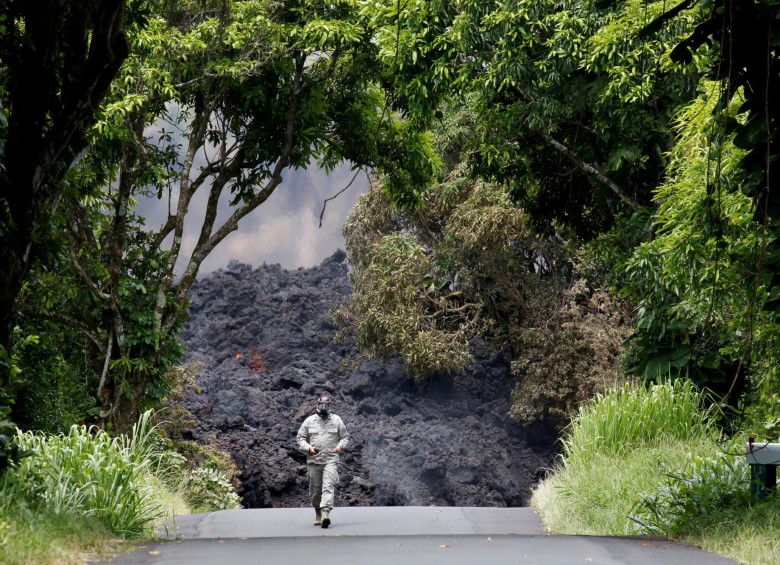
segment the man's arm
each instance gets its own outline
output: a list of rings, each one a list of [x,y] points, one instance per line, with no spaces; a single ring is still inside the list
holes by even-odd
[[[347,447],[349,443],[349,435],[343,421],[339,417],[338,427],[339,441],[336,447],[337,452],[341,451]]]
[[[296,442],[299,449],[310,454],[312,446],[308,442],[309,433],[308,428],[307,421],[304,421],[298,431],[296,438]]]

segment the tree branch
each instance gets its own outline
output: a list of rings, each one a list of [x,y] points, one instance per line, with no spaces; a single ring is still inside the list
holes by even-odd
[[[107,341],[103,367],[97,391],[96,398],[99,400],[103,400],[104,395],[103,390],[105,386],[113,348],[113,341],[114,335],[113,328],[111,328]]]
[[[289,164],[296,142],[296,132],[295,125],[300,103],[301,87],[306,58],[304,52],[298,52],[295,57],[296,68],[293,77],[293,86],[287,113],[284,141],[278,159],[267,184],[242,206],[236,209],[224,224],[206,239],[203,231],[180,280],[176,285],[175,302],[180,308],[184,304],[187,294],[195,279],[202,262],[215,247],[228,235],[237,229],[239,220],[265,202],[283,180],[282,173]],[[163,309],[168,288],[163,292],[162,284],[158,296],[158,328],[165,332],[170,331],[176,320],[176,316],[171,316],[164,323],[162,319]],[[231,168],[239,169],[243,163],[243,149],[241,147],[231,163]],[[227,176],[223,180],[223,187],[227,184]]]
[[[168,260],[157,294],[155,306],[155,330],[160,331],[168,293],[173,285],[175,268],[181,248],[185,219],[192,196],[192,186],[190,182],[190,175],[198,148],[203,145],[213,105],[207,104],[202,97],[195,104],[195,116],[193,120],[187,151],[180,178],[180,188],[176,214],[174,218],[173,235],[173,240]]]
[[[78,244],[77,237],[86,238],[92,236],[91,231],[87,237],[86,230],[78,230],[83,227],[79,223],[82,218],[74,218],[69,216],[68,227],[66,234],[69,244],[69,253],[71,261],[79,276],[91,291],[99,298],[103,300],[108,300],[109,296],[106,292],[101,291],[81,264],[78,258],[77,251]],[[87,214],[77,201],[78,211]]]
[[[327,203],[332,200],[333,200],[339,196],[348,189],[353,184],[360,172],[365,172],[364,168],[360,167],[355,173],[350,181],[347,185],[334,195],[328,198],[323,201],[323,206],[320,214],[319,223],[318,227],[322,227],[322,223]],[[369,180],[370,183],[370,177]]]
[[[625,193],[623,189],[594,166],[587,163],[582,160],[577,153],[556,140],[546,133],[542,132],[541,135],[545,141],[553,147],[557,151],[566,157],[576,166],[581,170],[597,179],[600,182],[612,190],[615,194],[635,211],[641,211],[646,209]]]
[[[80,321],[69,317],[58,314],[56,311],[48,310],[45,311],[22,303],[18,305],[19,310],[25,311],[40,318],[64,325],[79,332],[89,339],[93,343],[95,344],[99,351],[104,352],[104,345],[100,339],[98,334],[91,330],[87,325]]]

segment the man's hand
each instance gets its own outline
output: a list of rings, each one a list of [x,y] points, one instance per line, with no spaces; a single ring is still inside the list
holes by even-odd
[[[339,453],[342,449],[343,448],[339,445],[337,445],[333,450],[334,453]]]
[[[311,454],[314,455],[318,453],[318,451],[316,447],[312,445],[309,449],[308,451],[310,455]]]

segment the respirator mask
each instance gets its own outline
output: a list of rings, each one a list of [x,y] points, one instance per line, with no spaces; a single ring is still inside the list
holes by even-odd
[[[329,415],[330,409],[330,400],[326,398],[317,400],[317,405],[316,412],[321,418],[325,418]]]

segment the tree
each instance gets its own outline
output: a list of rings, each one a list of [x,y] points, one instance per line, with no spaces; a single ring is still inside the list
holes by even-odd
[[[512,204],[505,190],[490,184],[470,180],[457,168],[446,180],[427,194],[421,209],[408,213],[396,210],[378,186],[374,185],[353,210],[344,228],[354,290],[347,304],[336,312],[336,320],[346,333],[354,332],[361,350],[387,360],[400,354],[410,375],[419,381],[433,373],[462,369],[472,360],[469,342],[476,336],[486,336],[492,328],[496,342],[507,332],[505,325],[492,325],[500,317],[509,325],[520,322],[525,308],[526,286],[535,284],[534,266],[543,255],[544,242],[533,237],[526,228],[524,214]]]
[[[348,306],[338,314],[341,325],[356,332],[360,345],[371,355],[401,354],[413,374],[421,378],[433,371],[458,369],[468,362],[468,341],[476,335],[512,352],[519,381],[514,412],[517,417],[538,417],[528,406],[536,400],[550,408],[547,416],[560,417],[593,389],[593,379],[611,382],[620,375],[621,340],[625,337],[626,310],[600,290],[593,277],[577,284],[574,253],[581,243],[630,223],[639,225],[640,241],[652,235],[648,228],[653,209],[652,193],[663,177],[674,138],[670,123],[678,106],[694,97],[699,73],[709,59],[707,49],[699,49],[684,66],[670,59],[670,51],[690,33],[699,19],[690,13],[676,14],[651,40],[640,36],[641,29],[664,10],[664,2],[585,3],[549,0],[537,2],[409,2],[401,14],[390,1],[375,14],[384,64],[395,69],[392,100],[412,106],[411,117],[424,124],[440,121],[443,160],[457,169],[461,192],[457,198],[449,188],[456,178],[446,178],[426,202],[432,217],[399,215],[395,218],[370,196],[345,227],[356,290]],[[494,217],[495,208],[486,204],[469,212],[491,228],[467,232],[481,243],[469,258],[471,244],[451,233],[471,198],[483,199],[492,180],[509,217],[523,218],[511,228]],[[542,253],[530,234],[545,236]]]
[[[52,216],[64,192],[63,178],[86,146],[86,134],[97,118],[98,108],[119,68],[129,53],[125,34],[125,2],[121,0],[72,0],[60,2],[26,2],[22,0],[4,0],[1,12],[4,17],[0,31],[0,212],[0,372],[0,390],[9,384],[15,301],[33,261],[40,256],[49,234]]]
[[[780,32],[774,24],[780,14],[776,2],[716,0],[703,6],[699,23],[672,49],[671,58],[685,65],[707,44],[714,45],[710,64],[701,70],[700,99],[681,110],[677,128],[679,133],[665,181],[655,193],[660,206],[654,222],[655,240],[639,246],[626,264],[632,277],[621,286],[639,301],[638,327],[631,341],[629,368],[652,378],[667,372],[683,373],[727,397],[733,404],[741,401],[746,390],[754,393],[752,401],[764,404],[768,412],[776,412],[777,402],[773,391],[778,379],[775,368],[778,350],[776,310],[780,296],[777,241],[780,204],[777,195],[778,105],[772,103],[772,93],[780,87],[779,58],[774,47],[780,39]],[[684,1],[662,13],[641,31],[640,37],[651,37],[681,13],[693,12],[694,2]]]
[[[780,40],[780,31],[774,23],[780,16],[780,6],[772,0],[714,0],[709,4],[702,20],[672,51],[671,57],[682,62],[690,61],[694,53],[705,44],[712,42],[719,47],[707,71],[708,79],[720,82],[718,102],[711,111],[723,117],[727,132],[735,132],[734,145],[745,151],[741,163],[746,175],[743,190],[756,201],[756,218],[763,223],[769,222],[773,231],[780,212],[780,199],[776,192],[777,182],[778,127],[780,120],[780,109],[771,98],[780,86],[780,57],[775,48]],[[684,12],[693,8],[694,2],[686,0],[661,14],[641,32],[643,36],[651,36],[669,20]],[[746,118],[740,121],[730,115],[734,96],[739,91],[744,98],[738,112]]]
[[[386,33],[378,35],[385,64],[399,70],[394,76],[394,100],[412,102],[419,120],[433,119],[437,112],[448,112],[441,102],[455,98],[455,104],[468,104],[473,110],[473,133],[463,147],[465,160],[476,175],[508,184],[514,199],[523,206],[535,228],[549,234],[564,229],[585,240],[609,229],[618,219],[636,212],[650,212],[652,191],[664,174],[667,152],[674,140],[669,124],[676,106],[693,98],[700,68],[708,62],[706,49],[697,50],[690,65],[682,65],[669,58],[670,50],[689,34],[699,19],[689,12],[678,13],[651,38],[639,37],[644,26],[664,10],[665,3],[634,0],[618,3],[546,0],[531,2],[408,2],[399,16],[394,2],[387,2],[375,17]]]
[[[713,110],[719,103],[720,84],[703,80],[700,98],[679,110],[677,122],[678,140],[672,152],[666,181],[654,191],[659,208],[654,219],[654,238],[637,246],[623,267],[628,276],[621,291],[631,293],[637,305],[637,326],[630,340],[627,369],[650,380],[683,375],[736,403],[747,387],[746,376],[752,373],[757,376],[771,366],[771,333],[765,332],[777,324],[772,315],[760,311],[767,298],[766,289],[756,278],[756,261],[768,241],[766,232],[754,218],[750,198],[742,193],[745,176],[741,164],[746,153],[734,145],[735,134],[726,132]],[[736,93],[728,109],[729,118],[744,120],[739,111],[741,94]]]
[[[512,395],[512,417],[525,421],[543,420],[562,427],[577,405],[606,384],[620,380],[621,341],[626,337],[622,306],[571,273],[570,251],[554,239],[535,236],[524,211],[513,203],[505,187],[470,179],[461,165],[425,196],[422,208],[411,212],[396,210],[378,187],[372,187],[354,209],[344,228],[354,289],[346,304],[333,313],[342,337],[354,335],[361,350],[369,356],[390,359],[401,358],[408,373],[419,382],[434,374],[466,369],[472,359],[472,348],[481,343],[509,355],[517,382]]]
[[[397,202],[411,207],[432,178],[437,162],[428,147],[428,136],[385,109],[385,98],[375,71],[376,49],[372,46],[369,22],[354,2],[244,0],[225,3],[181,3],[176,10],[149,16],[146,27],[130,37],[133,48],[93,134],[93,150],[69,179],[91,198],[68,200],[64,214],[68,231],[69,259],[58,276],[76,286],[82,299],[72,302],[48,293],[47,312],[55,311],[89,339],[96,381],[93,385],[103,420],[122,430],[134,421],[140,407],[158,401],[167,388],[165,373],[180,353],[175,335],[184,319],[188,292],[204,259],[238,226],[241,219],[262,204],[283,182],[285,170],[317,164],[329,169],[344,161],[384,173],[387,193]],[[158,230],[143,230],[132,212],[132,199],[143,192],[169,201],[168,219]],[[184,258],[182,240],[191,200],[199,190],[208,193],[208,204],[193,251]],[[229,200],[230,215],[219,223],[218,204]],[[182,273],[174,271],[180,260],[186,264]]]

